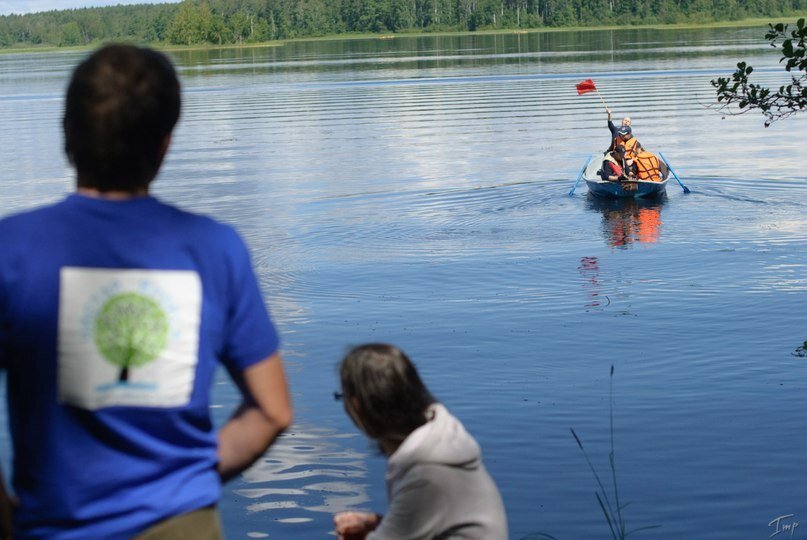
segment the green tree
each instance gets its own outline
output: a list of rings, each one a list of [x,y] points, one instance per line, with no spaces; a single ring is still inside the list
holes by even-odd
[[[616,23],[623,26],[641,22],[712,21],[763,14],[768,17],[804,12],[807,8],[807,0],[183,0],[179,3],[135,4],[0,16],[0,46],[35,45],[76,45],[113,40],[124,40],[158,45],[168,43],[183,45],[240,43],[358,31],[383,32],[413,30],[474,30],[482,28],[526,28]]]
[[[104,24],[98,10],[81,10],[76,15],[76,21],[81,30],[83,44],[87,44],[93,41],[98,40],[103,38],[105,34]]]
[[[178,11],[169,25],[167,33],[169,41],[174,44],[181,44],[190,45],[199,43],[203,40],[202,29],[202,21],[199,13],[191,0],[183,0]]]
[[[203,42],[221,44],[223,39],[224,24],[220,17],[212,11],[206,2],[202,2],[198,6],[194,6],[196,18],[195,17],[197,39],[195,43]]]
[[[765,36],[773,47],[781,50],[782,57],[780,63],[784,62],[784,68],[790,75],[790,82],[779,87],[777,91],[750,82],[749,78],[753,71],[752,67],[743,62],[737,63],[737,69],[731,77],[714,79],[710,82],[716,89],[718,108],[721,112],[728,114],[740,114],[753,110],[758,110],[766,117],[765,126],[769,126],[772,122],[792,115],[807,109],[807,46],[807,28],[804,17],[797,21],[795,29],[788,31],[788,25],[780,23],[774,25],[769,23],[769,29]],[[740,112],[732,112],[731,105],[736,105]]]
[[[713,13],[720,14],[724,20],[736,20],[742,17],[737,0],[713,0]]]
[[[112,297],[103,305],[95,320],[94,331],[94,340],[102,356],[110,363],[121,368],[118,380],[122,382],[128,381],[130,368],[144,365],[156,359],[167,343],[169,326],[167,316],[158,303],[147,296],[136,293],[123,293]]]
[[[254,16],[246,13],[243,11],[239,11],[229,17],[229,27],[231,31],[234,42],[240,44],[249,39],[252,35],[252,30],[254,23]]]
[[[76,21],[70,21],[62,26],[61,31],[61,37],[59,43],[60,46],[75,46],[83,43],[81,29]]]
[[[249,39],[250,42],[264,42],[277,38],[276,31],[273,32],[269,22],[262,18],[256,18],[251,28],[251,35]]]

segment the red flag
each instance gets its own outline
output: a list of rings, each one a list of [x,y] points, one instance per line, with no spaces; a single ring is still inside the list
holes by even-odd
[[[592,79],[587,79],[575,85],[579,96],[580,95],[590,92],[593,92],[597,90],[595,85]]]

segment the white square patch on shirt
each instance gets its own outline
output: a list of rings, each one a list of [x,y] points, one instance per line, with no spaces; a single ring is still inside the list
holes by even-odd
[[[60,402],[90,410],[116,406],[178,408],[189,403],[193,387],[198,356],[202,293],[200,276],[194,271],[80,268],[66,267],[61,269],[58,328],[58,384]]]

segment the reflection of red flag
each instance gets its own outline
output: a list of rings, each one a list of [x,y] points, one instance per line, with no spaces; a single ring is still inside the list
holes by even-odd
[[[579,96],[586,93],[592,92],[597,90],[595,85],[592,79],[587,79],[575,85]]]

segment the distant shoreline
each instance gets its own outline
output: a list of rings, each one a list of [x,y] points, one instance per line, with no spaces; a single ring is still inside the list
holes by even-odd
[[[453,31],[381,33],[345,33],[314,37],[306,37],[245,44],[227,44],[223,45],[199,44],[185,46],[160,43],[135,43],[141,45],[146,45],[162,51],[177,51],[247,49],[285,46],[290,43],[325,41],[368,40],[366,39],[391,40],[403,38],[468,36],[479,35],[524,35],[540,33],[558,33],[580,31],[634,30],[643,29],[673,30],[680,29],[702,29],[735,27],[744,28],[759,27],[764,28],[770,23],[786,22],[793,23],[801,17],[807,17],[807,13],[775,18],[751,18],[734,21],[722,21],[703,23],[685,23],[633,25],[618,26],[614,25],[593,26],[547,27],[523,29],[503,29],[467,31]],[[76,52],[93,50],[103,44],[99,42],[88,45],[65,47],[48,46],[34,47],[0,47],[0,54],[59,52]]]

